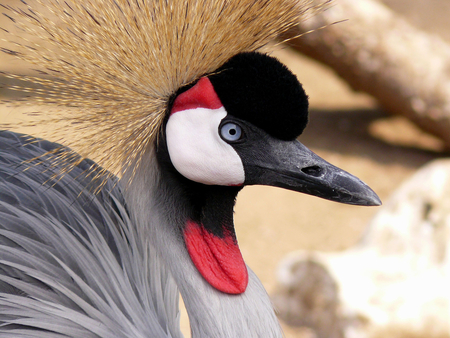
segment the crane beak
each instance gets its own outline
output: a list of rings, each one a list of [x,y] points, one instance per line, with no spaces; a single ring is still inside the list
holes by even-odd
[[[258,153],[245,149],[238,150],[243,162],[246,177],[245,184],[250,185],[258,184],[279,187],[316,196],[333,201],[353,205],[376,206],[381,205],[381,201],[375,192],[367,185],[356,177],[324,160],[298,141],[284,141],[269,137],[265,137],[261,141],[260,147],[253,148],[258,149]]]

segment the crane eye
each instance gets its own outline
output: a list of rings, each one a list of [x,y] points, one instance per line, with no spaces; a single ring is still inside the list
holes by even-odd
[[[228,142],[234,142],[240,140],[242,137],[242,128],[238,125],[234,123],[229,122],[224,124],[220,127],[220,134],[222,138],[223,139]]]

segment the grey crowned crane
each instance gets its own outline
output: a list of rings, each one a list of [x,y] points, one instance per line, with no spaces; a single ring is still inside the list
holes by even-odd
[[[276,59],[258,51],[269,41],[324,4],[313,6],[310,1],[194,0],[188,2],[165,0],[80,0],[74,1],[44,0],[18,8],[2,5],[16,26],[14,30],[5,30],[15,48],[3,47],[2,51],[35,64],[41,71],[35,76],[5,75],[35,83],[30,100],[41,108],[40,122],[53,132],[52,122],[62,136],[70,133],[80,137],[61,137],[64,146],[7,131],[0,134],[0,337],[76,337],[91,338],[180,337],[178,305],[178,293],[182,294],[188,313],[193,337],[283,337],[268,296],[258,278],[246,265],[239,250],[233,223],[233,209],[237,193],[246,185],[260,184],[281,187],[344,203],[360,205],[380,205],[379,199],[369,187],[355,177],[321,159],[296,140],[306,126],[308,113],[308,98],[296,77]],[[55,111],[49,104],[68,108]],[[97,163],[87,160],[91,156],[96,157]]]

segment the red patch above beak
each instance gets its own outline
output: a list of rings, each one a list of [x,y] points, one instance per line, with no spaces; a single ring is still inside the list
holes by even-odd
[[[202,226],[189,220],[184,231],[184,238],[188,252],[194,264],[200,273],[210,285],[220,291],[230,294],[240,294],[244,292],[248,284],[248,271],[238,246],[233,235],[229,233],[222,238],[216,236],[210,233]]]
[[[200,108],[217,109],[223,106],[217,94],[214,89],[213,85],[207,77],[202,77],[193,87],[184,92],[177,96],[174,102],[171,110],[171,114],[184,110]]]

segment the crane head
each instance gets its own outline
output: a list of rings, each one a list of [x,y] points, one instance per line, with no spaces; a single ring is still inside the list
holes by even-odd
[[[186,245],[194,264],[205,279],[218,290],[229,293],[241,293],[245,291],[247,271],[236,242],[232,217],[232,210],[237,192],[244,186],[259,184],[284,188],[347,204],[372,206],[381,204],[380,199],[367,185],[354,176],[328,163],[296,140],[306,126],[308,118],[308,97],[294,74],[276,59],[263,54],[253,52],[238,54],[213,73],[202,77],[194,84],[179,90],[172,101],[165,126],[163,153],[173,168],[187,182],[189,193],[199,200],[196,204],[199,210],[188,216],[184,224],[183,233]]]
[[[325,161],[296,140],[306,126],[308,119],[308,97],[294,74],[275,58],[259,53],[243,53],[237,55],[212,74],[201,78],[195,85],[183,89],[174,99],[166,126],[166,136],[169,155],[172,163],[179,173],[192,181],[209,185],[237,186],[258,184],[275,186],[297,191],[348,204],[363,205],[381,205],[378,196],[365,184],[357,178]]]

